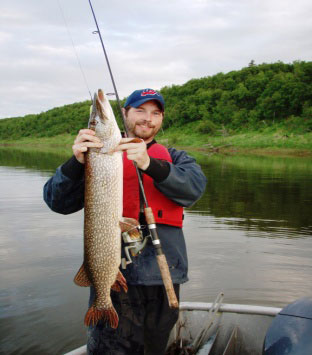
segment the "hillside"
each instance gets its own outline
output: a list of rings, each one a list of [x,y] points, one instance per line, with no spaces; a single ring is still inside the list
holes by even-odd
[[[298,134],[312,132],[312,62],[295,62],[291,64],[278,63],[254,65],[253,60],[248,66],[238,71],[233,71],[225,74],[221,73],[211,76],[191,80],[182,85],[173,85],[169,87],[163,87],[160,91],[165,98],[166,106],[164,129],[176,127],[181,130],[184,126],[196,121],[195,129],[198,133],[215,135],[222,129],[232,132],[247,130],[260,130],[264,127],[275,125],[283,126],[287,131]],[[0,140],[15,140],[25,137],[51,137],[66,133],[75,135],[79,129],[87,126],[90,105],[90,101],[86,101],[55,108],[43,113],[0,120]],[[116,103],[112,100],[112,105],[117,117]]]

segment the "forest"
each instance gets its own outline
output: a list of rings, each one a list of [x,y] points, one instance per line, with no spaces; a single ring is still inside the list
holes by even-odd
[[[197,121],[196,129],[198,133],[213,135],[223,127],[234,133],[243,130],[261,130],[263,126],[281,125],[291,132],[297,134],[312,132],[312,62],[297,61],[290,64],[279,62],[268,64],[264,63],[257,65],[252,60],[247,67],[238,70],[190,80],[182,85],[173,85],[164,87],[159,90],[164,97],[166,105],[163,128],[176,127],[182,128],[186,124]],[[0,140],[14,140],[25,137],[50,137],[66,133],[75,135],[79,130],[87,126],[91,101],[90,100],[54,108],[39,114],[30,114],[23,117],[0,119]],[[116,103],[113,99],[111,103],[118,121],[120,125]]]

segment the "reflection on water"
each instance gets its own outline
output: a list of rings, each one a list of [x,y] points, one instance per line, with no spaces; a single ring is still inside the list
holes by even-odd
[[[225,292],[225,302],[266,305],[281,307],[290,302],[311,292],[312,272],[311,254],[312,250],[311,223],[312,199],[312,161],[306,159],[228,156],[201,157],[200,161],[208,180],[207,190],[203,198],[186,212],[184,227],[189,257],[189,282],[182,287],[182,300],[211,302],[221,290]],[[72,280],[82,262],[82,211],[65,217],[49,210],[42,200],[42,188],[49,175],[67,158],[69,154],[31,152],[23,150],[0,149],[0,271],[1,275],[0,292],[0,323],[1,353],[16,354],[60,354],[83,344],[86,339],[86,330],[82,323],[88,300],[88,290],[74,285]]]
[[[216,297],[217,293],[222,290],[225,294],[227,303],[239,303],[265,305],[281,307],[290,302],[305,295],[309,295],[311,291],[312,275],[312,264],[311,259],[312,245],[311,230],[298,234],[295,230],[284,228],[278,233],[276,228],[259,231],[256,225],[253,230],[246,229],[244,223],[239,224],[235,218],[230,220],[192,213],[187,213],[185,228],[186,240],[189,254],[190,280],[182,290],[183,300],[202,301],[208,302]]]
[[[264,157],[236,156],[214,156],[207,159],[203,168],[208,180],[206,194],[191,210],[201,210],[205,214],[210,214],[216,217],[227,217],[230,224],[245,224],[246,228],[258,226],[259,231],[265,231],[271,228],[293,228],[299,231],[312,226],[311,216],[312,206],[312,191],[311,187],[312,163],[311,159]]]
[[[51,148],[45,151],[41,151],[37,148],[33,148],[33,149],[25,147],[13,148],[9,146],[0,146],[0,166],[16,167],[20,167],[39,171],[52,172],[68,158],[70,157],[71,153],[66,149],[56,150]]]

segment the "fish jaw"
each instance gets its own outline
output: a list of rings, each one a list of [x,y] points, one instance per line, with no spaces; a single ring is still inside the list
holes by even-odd
[[[108,153],[113,151],[117,147],[120,142],[121,138],[121,134],[115,118],[114,113],[112,109],[108,99],[100,88],[97,95],[95,92],[93,103],[90,114],[89,123],[88,127],[95,131],[95,135],[100,139],[104,146],[101,149],[97,148],[91,148],[91,150],[102,153]]]

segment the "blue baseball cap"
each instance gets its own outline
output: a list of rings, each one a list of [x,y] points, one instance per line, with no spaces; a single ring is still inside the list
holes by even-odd
[[[147,89],[135,90],[127,99],[124,105],[125,108],[129,106],[137,108],[138,107],[144,103],[148,101],[155,100],[159,102],[164,112],[164,108],[165,104],[163,96],[158,92],[152,89],[148,88]]]

